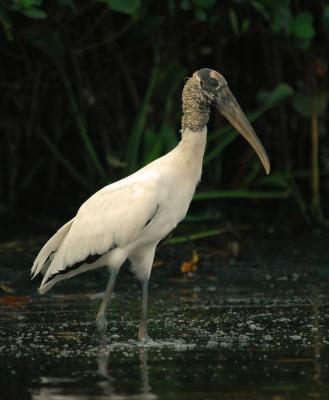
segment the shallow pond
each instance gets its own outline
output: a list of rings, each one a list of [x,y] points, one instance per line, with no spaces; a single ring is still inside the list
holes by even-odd
[[[150,287],[149,334],[155,341],[154,345],[141,349],[136,341],[139,319],[140,289],[128,279],[119,285],[109,313],[108,344],[100,343],[96,333],[94,321],[102,293],[62,295],[57,291],[45,296],[0,296],[0,353],[1,399],[65,400],[74,399],[273,399],[329,399],[329,309],[328,286],[286,281],[224,284],[216,277],[186,283],[164,280],[160,283],[153,282]]]

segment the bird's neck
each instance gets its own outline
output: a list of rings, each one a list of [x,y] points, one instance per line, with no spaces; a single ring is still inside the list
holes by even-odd
[[[181,155],[181,159],[187,164],[186,167],[188,169],[202,169],[202,163],[206,145],[207,133],[207,127],[203,126],[200,130],[195,131],[188,128],[182,129],[181,134],[181,140],[178,146]]]
[[[190,175],[189,180],[195,184],[200,180],[202,169],[202,163],[205,150],[207,133],[207,124],[209,120],[210,108],[210,100],[205,97],[200,90],[200,85],[192,76],[186,83],[184,87],[182,96],[183,106],[182,129],[181,131],[182,137],[174,154],[179,154],[179,163],[175,163],[182,168],[183,173],[187,172]]]
[[[200,89],[198,82],[194,78],[190,78],[186,83],[183,90],[182,97],[183,106],[182,127],[183,131],[188,129],[197,133],[199,132],[203,132],[204,127],[206,126],[209,120],[210,108],[211,103],[209,99],[204,96]]]

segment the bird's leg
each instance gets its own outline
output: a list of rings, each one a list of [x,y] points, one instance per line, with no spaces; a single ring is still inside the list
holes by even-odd
[[[148,295],[148,284],[149,280],[148,278],[143,281],[142,294],[141,315],[141,319],[138,337],[141,344],[148,344],[153,342],[151,338],[148,336],[147,331],[147,317]]]
[[[114,286],[118,272],[117,270],[111,270],[109,279],[107,285],[106,291],[96,318],[96,324],[98,332],[101,337],[104,337],[106,334],[107,325],[106,314],[106,310],[110,302],[113,291]]]

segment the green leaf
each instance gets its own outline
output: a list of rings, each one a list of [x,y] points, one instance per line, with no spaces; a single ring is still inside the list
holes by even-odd
[[[204,9],[209,9],[213,7],[216,4],[217,0],[192,0],[193,3],[196,7]]]
[[[181,0],[180,5],[180,6],[182,10],[187,11],[191,9],[191,5],[189,0]]]
[[[188,215],[184,218],[184,222],[203,222],[208,221],[212,222],[223,218],[223,214],[221,212],[211,210],[213,211],[208,211],[204,213],[198,214],[192,214],[188,213]]]
[[[265,5],[258,1],[252,1],[251,4],[257,12],[261,14],[265,19],[269,19],[269,14],[268,10],[265,6]]]
[[[144,97],[139,111],[135,118],[129,139],[126,156],[127,165],[126,169],[126,173],[129,174],[135,171],[137,167],[138,163],[138,157],[140,149],[141,141],[146,122],[147,117],[149,112],[150,103],[153,95],[156,83],[158,79],[159,71],[158,62],[159,64],[158,53],[155,58],[155,64],[150,75],[147,88],[146,88]]]
[[[220,235],[228,232],[232,232],[232,227],[230,226],[226,226],[228,227],[224,227],[216,229],[210,229],[205,231],[201,231],[184,236],[177,236],[170,239],[165,242],[165,244],[170,244],[170,245],[183,243],[196,240],[208,238],[214,236]],[[240,228],[234,227],[235,231]]]
[[[4,22],[9,25],[11,25],[11,21],[8,13],[4,7],[2,6],[0,6],[0,19]]]
[[[233,31],[236,36],[239,36],[239,25],[237,16],[235,11],[231,8],[229,10],[229,16],[232,28]]]
[[[238,134],[234,129],[230,127],[227,131],[221,130],[221,137],[220,144],[210,150],[208,150],[204,159],[204,164],[205,166],[210,163],[210,162],[221,154],[225,148],[229,146],[239,135]]]
[[[47,17],[47,12],[46,14],[43,10],[36,8],[31,8],[22,11],[24,15],[25,15],[31,18],[38,19],[43,19]]]
[[[324,113],[326,109],[328,100],[328,94],[325,92],[316,92],[306,91],[304,92],[300,92],[295,95],[292,100],[292,104],[295,110],[300,114],[307,117],[310,117],[315,114],[319,115]]]
[[[113,168],[122,168],[126,166],[126,163],[120,158],[116,154],[112,154],[108,153],[106,156],[106,160],[109,166]]]
[[[196,10],[195,8],[194,15],[195,19],[201,22],[205,22],[207,19],[207,14],[204,10],[197,8]]]
[[[144,137],[144,153],[143,164],[147,164],[154,160],[162,155],[162,146],[163,144],[161,140],[159,140],[159,134],[158,134],[150,130],[145,132]]]
[[[135,15],[139,8],[140,8],[141,4],[140,0],[99,0],[107,4],[109,8],[110,8],[114,11],[123,13],[131,15]]]
[[[39,133],[41,138],[49,149],[58,160],[77,181],[83,186],[88,187],[88,183],[87,183],[83,174],[80,174],[79,170],[65,157],[55,145],[48,137],[45,133],[41,132]]]
[[[272,187],[275,186],[279,188],[285,189],[289,189],[289,183],[286,176],[281,173],[272,173],[268,176],[266,176],[259,180],[261,181],[258,181],[262,184],[267,185]]]
[[[313,25],[313,16],[311,13],[307,12],[303,12],[303,13],[298,14],[294,19],[291,26],[291,34],[295,36],[297,39],[310,40],[315,36],[315,31]]]
[[[72,11],[76,11],[76,6],[74,2],[74,0],[58,0],[59,5],[61,6],[70,8]]]
[[[264,90],[259,91],[257,94],[257,99],[261,106],[268,108],[273,106],[279,102],[291,96],[294,92],[293,88],[287,84],[283,83],[279,83],[274,89],[270,91]]]
[[[59,63],[58,62],[57,66],[67,92],[70,102],[71,110],[75,118],[79,133],[88,155],[94,164],[99,173],[102,178],[106,179],[107,175],[100,161],[97,153],[91,140],[85,119],[85,118],[80,109],[78,101],[74,92],[72,86],[71,82]]]
[[[42,4],[42,0],[13,0],[10,7],[11,9],[16,10],[23,12],[25,10],[31,9],[33,8],[37,8]]]
[[[292,19],[292,16],[290,4],[290,0],[255,0],[250,3],[257,11],[257,12],[263,16],[265,20],[269,21],[271,30],[275,33],[285,32],[286,33],[290,33],[290,27]]]
[[[275,5],[274,8],[271,24],[272,31],[275,33],[283,32],[287,34],[289,34],[291,30],[291,24],[293,20],[292,12],[291,11],[290,7],[289,0],[283,0],[279,6]]]
[[[26,9],[33,8],[37,6],[41,5],[41,0],[20,0],[18,1],[16,0],[16,4],[17,2],[21,7]]]
[[[12,41],[14,40],[12,33],[12,22],[10,18],[8,13],[7,13],[6,9],[1,6],[0,7],[0,25],[2,25],[3,30],[7,39],[7,40]]]
[[[229,190],[225,191],[219,191],[199,192],[193,196],[193,201],[199,201],[228,198],[231,199],[267,199],[282,198],[286,198],[290,195],[288,191],[260,191],[238,190]]]
[[[247,18],[242,22],[241,29],[242,34],[244,34],[248,32],[250,27],[250,22],[251,22],[249,18]]]

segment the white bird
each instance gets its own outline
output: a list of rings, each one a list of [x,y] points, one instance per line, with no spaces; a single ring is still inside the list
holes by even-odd
[[[139,340],[144,343],[150,340],[147,334],[147,310],[148,284],[156,248],[159,242],[168,235],[185,216],[202,173],[202,164],[206,143],[207,125],[212,104],[218,109],[254,148],[268,175],[270,168],[270,164],[265,150],[231,92],[224,77],[216,71],[203,68],[186,81],[182,95],[183,109],[181,140],[173,150],[129,176],[105,187],[98,191],[81,206],[76,216],[62,227],[57,232],[43,247],[35,260],[32,269],[32,278],[40,273],[44,275],[39,291],[42,295],[58,282],[72,277],[83,272],[104,266],[108,266],[110,274],[105,294],[96,319],[97,329],[104,335],[106,331],[106,310],[111,298],[116,278],[120,268],[127,258],[131,263],[136,277],[143,283],[142,290],[141,321],[139,331]]]

